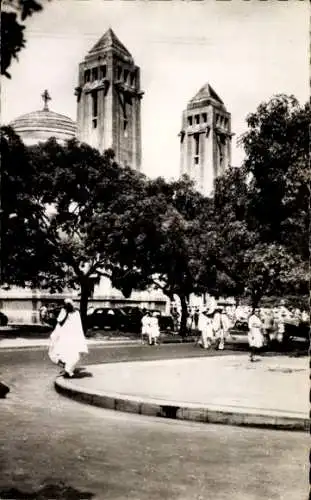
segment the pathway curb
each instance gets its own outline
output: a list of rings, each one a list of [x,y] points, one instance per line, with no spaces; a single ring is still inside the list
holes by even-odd
[[[146,400],[121,394],[105,393],[97,391],[86,391],[78,387],[72,387],[69,380],[58,377],[54,383],[56,391],[63,395],[80,402],[112,410],[156,417],[208,423],[263,428],[271,429],[309,432],[310,428],[310,419],[297,416],[276,415],[263,410],[261,413],[252,413],[239,408],[229,411],[223,407],[213,408],[206,406],[202,407],[198,407],[184,403],[171,403],[168,401],[160,401],[150,399]]]

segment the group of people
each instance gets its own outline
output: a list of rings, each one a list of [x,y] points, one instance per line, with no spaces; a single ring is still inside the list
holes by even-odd
[[[142,317],[141,322],[141,335],[142,343],[144,343],[146,337],[148,340],[148,345],[158,345],[158,341],[160,334],[160,330],[158,318],[155,312],[146,311]]]
[[[200,336],[198,342],[204,349],[208,349],[212,346],[220,350],[224,349],[226,340],[228,338],[231,328],[239,321],[247,325],[248,333],[248,341],[250,349],[250,360],[254,362],[255,354],[272,340],[282,344],[284,337],[286,324],[291,324],[296,326],[309,323],[309,314],[296,308],[290,311],[285,305],[285,301],[281,300],[279,306],[272,308],[259,308],[253,309],[248,306],[234,306],[222,305],[215,303],[211,306],[200,310],[197,306],[191,311],[188,317],[188,328],[199,332]]]
[[[263,309],[239,308],[215,303],[211,306],[203,309],[196,307],[188,317],[188,327],[195,330],[199,333],[198,343],[203,349],[208,349],[212,346],[219,350],[223,350],[231,329],[238,320],[248,324],[248,341],[250,349],[250,360],[254,361],[255,354],[267,343],[267,339],[282,342],[285,331],[285,324],[290,321],[294,324],[310,323],[309,313],[297,309],[290,311],[285,306],[285,302],[281,301],[279,307],[272,309]],[[49,356],[52,362],[60,366],[65,377],[73,377],[77,365],[82,355],[88,353],[88,348],[82,325],[80,314],[71,299],[65,299],[63,306],[58,316],[56,324],[50,338]],[[157,313],[145,310],[141,320],[141,337],[143,344],[146,338],[149,345],[157,345],[160,334],[160,328]]]
[[[225,340],[231,326],[231,322],[225,309],[218,305],[214,307],[204,309],[201,311],[197,311],[197,317],[193,318],[196,324],[196,328],[201,334],[200,338],[198,342],[201,347],[208,350],[213,344],[219,350],[223,350],[225,346]]]

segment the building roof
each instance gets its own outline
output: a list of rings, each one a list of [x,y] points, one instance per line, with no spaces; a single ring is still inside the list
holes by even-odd
[[[72,119],[64,115],[45,109],[24,114],[18,117],[9,124],[19,135],[23,136],[23,133],[34,133],[40,132],[46,134],[46,139],[49,137],[68,136],[68,138],[73,138],[76,134],[76,124]]]
[[[189,102],[187,106],[192,107],[197,104],[198,105],[203,105],[204,101],[208,103],[212,103],[217,105],[225,109],[225,106],[223,102],[216,92],[214,90],[209,83],[206,83],[195,95]]]
[[[128,58],[132,58],[131,54],[127,49],[120,41],[115,34],[111,28],[109,28],[88,53],[88,56],[96,54],[100,52],[112,50]]]

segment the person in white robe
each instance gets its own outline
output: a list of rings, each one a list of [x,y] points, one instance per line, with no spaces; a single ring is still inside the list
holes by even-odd
[[[263,324],[260,318],[258,309],[255,309],[249,318],[248,323],[249,332],[248,333],[248,341],[250,349],[250,361],[254,361],[255,353],[264,346]]]
[[[218,306],[213,317],[213,327],[214,333],[216,340],[216,348],[219,350],[223,350],[225,346],[225,341],[228,335],[229,330],[231,325],[229,318],[224,307]]]
[[[74,308],[74,304],[70,299],[66,299],[58,317],[56,326],[50,337],[51,342],[48,354],[52,362],[64,367],[65,376],[69,377],[73,377],[75,369],[79,361],[82,354],[88,354],[88,349],[87,342],[84,334],[80,315],[79,311]]]
[[[151,344],[157,345],[158,343],[158,339],[160,335],[159,321],[158,320],[157,313],[153,313],[153,315],[149,317],[148,332],[149,345],[153,345]]]
[[[201,333],[201,337],[199,343],[204,349],[209,349],[213,342],[214,337],[213,324],[213,310],[204,310],[199,314],[198,323],[198,329]]]
[[[146,311],[141,320],[141,340],[143,344],[144,342],[144,338],[147,337],[149,338],[150,323],[151,313],[148,311]]]

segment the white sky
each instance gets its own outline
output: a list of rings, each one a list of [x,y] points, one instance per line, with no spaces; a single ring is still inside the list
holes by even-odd
[[[246,130],[245,116],[256,109],[259,103],[278,93],[294,94],[302,104],[309,98],[309,2],[305,0],[230,0],[183,1],[179,0],[51,0],[40,13],[27,20],[27,46],[20,54],[19,61],[10,67],[12,80],[3,79],[1,96],[2,122],[6,123],[21,114],[42,108],[41,92],[47,88],[52,98],[50,109],[76,119],[76,100],[74,92],[78,77],[78,64],[93,45],[110,26],[141,68],[141,84],[145,93],[142,103],[142,123],[143,171],[150,176],[178,177],[179,173],[179,137],[182,110],[201,86],[208,81],[223,100],[232,117],[232,130],[236,135],[233,140],[232,165],[239,165],[243,159],[243,151],[236,146],[237,137]]]

